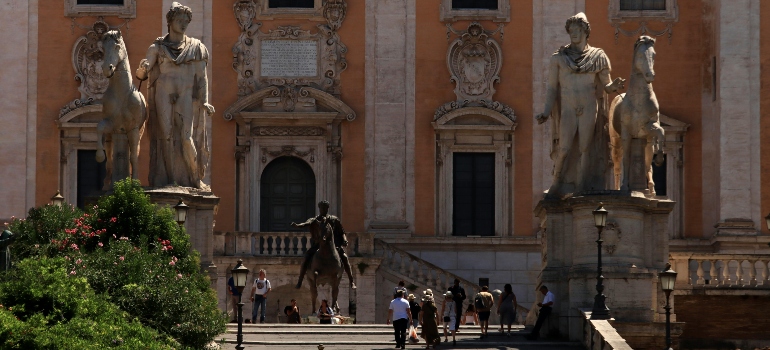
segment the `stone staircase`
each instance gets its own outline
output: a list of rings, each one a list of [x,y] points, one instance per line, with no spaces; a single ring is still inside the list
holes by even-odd
[[[384,324],[356,325],[316,325],[302,324],[298,325],[282,324],[243,324],[244,349],[316,349],[320,343],[326,349],[392,349],[395,345],[392,327]],[[490,326],[489,338],[480,339],[480,330],[478,326],[462,326],[456,337],[457,342],[456,346],[452,346],[450,334],[449,342],[443,343],[439,348],[495,349],[499,348],[528,350],[541,349],[555,350],[560,349],[566,350],[583,348],[579,343],[544,340],[538,341],[528,341],[523,337],[531,331],[523,326],[514,326],[510,336],[499,333],[496,326]],[[215,340],[220,344],[222,349],[235,349],[237,334],[237,324],[229,323],[225,334],[218,336]],[[425,348],[424,339],[415,344],[408,344],[406,348]]]
[[[446,292],[456,278],[460,280],[460,286],[464,288],[468,297],[465,301],[463,309],[467,308],[468,304],[473,302],[473,296],[480,292],[480,287],[476,284],[445,270],[403,250],[385,242],[379,239],[374,239],[374,255],[382,259],[380,271],[391,276],[395,280],[405,280],[407,287],[411,284],[417,287],[417,292],[430,288],[436,293]],[[517,312],[517,321],[523,325],[529,310],[519,305]]]

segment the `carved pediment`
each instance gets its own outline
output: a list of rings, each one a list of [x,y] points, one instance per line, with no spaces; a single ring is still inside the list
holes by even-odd
[[[224,116],[225,120],[242,119],[245,114],[252,118],[274,118],[283,119],[287,118],[302,119],[341,119],[352,121],[356,118],[355,112],[343,102],[334,96],[324,91],[308,86],[284,85],[280,86],[269,86],[243,97],[225,111]]]
[[[503,28],[501,26],[495,31],[486,31],[479,22],[472,22],[466,31],[459,32],[454,30],[451,25],[447,23],[447,29],[459,36],[449,46],[447,54],[447,63],[451,75],[451,79],[456,85],[454,92],[457,96],[457,101],[468,101],[475,102],[483,100],[491,101],[495,92],[494,85],[500,81],[499,74],[502,62],[502,51],[500,45],[492,36]]]
[[[464,107],[452,110],[435,119],[432,124],[436,130],[445,129],[480,129],[513,131],[516,127],[515,116],[513,119],[495,110],[489,108],[476,106],[477,107]]]
[[[59,119],[56,121],[59,126],[63,128],[70,127],[96,127],[97,123],[104,118],[102,111],[102,104],[89,103],[87,104],[79,105],[75,108],[69,109],[66,106],[60,113]],[[76,100],[70,104],[74,104],[76,102],[80,102],[80,100]]]
[[[690,125],[686,123],[665,115],[661,113],[659,114],[659,118],[661,126],[663,126],[666,133],[670,133],[669,132],[682,134],[686,132]]]

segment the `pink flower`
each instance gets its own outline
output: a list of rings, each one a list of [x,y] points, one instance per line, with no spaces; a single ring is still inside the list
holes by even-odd
[[[124,256],[120,256],[119,259],[120,261],[124,261],[125,257],[124,259]]]
[[[82,263],[82,261],[83,260],[79,259],[77,260],[76,261],[76,265],[78,265]]]
[[[128,238],[124,236],[120,237],[120,240],[128,240]]]
[[[34,246],[35,248],[39,248],[39,244],[35,244]]]
[[[169,265],[174,266],[175,264],[176,263],[172,260],[173,261],[170,261]]]
[[[117,219],[116,217],[112,217],[111,219],[110,217],[110,222],[113,223],[114,223],[118,220]]]
[[[103,243],[101,242],[99,242],[98,245],[99,247],[103,247]]]
[[[177,278],[179,279],[183,277],[182,274],[177,274]]]
[[[76,245],[78,244],[72,243],[70,246],[71,248],[75,250],[79,250],[78,246]]]
[[[76,273],[75,269],[74,271],[73,269],[70,273],[70,275],[75,275]]]

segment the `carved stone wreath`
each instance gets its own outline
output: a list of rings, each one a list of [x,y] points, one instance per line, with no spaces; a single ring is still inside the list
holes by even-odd
[[[602,231],[602,238],[604,241],[603,248],[609,255],[613,255],[619,244],[622,238],[622,232],[619,226],[616,222],[608,222],[605,227]]]
[[[263,147],[261,159],[262,163],[267,163],[268,157],[273,158],[284,156],[293,156],[301,158],[309,157],[309,162],[313,163],[315,160],[315,148],[311,147],[306,151],[299,151],[295,146],[291,145],[287,145],[275,150],[272,148]]]
[[[233,56],[233,68],[238,74],[238,96],[241,98],[270,85],[283,85],[290,84],[314,87],[339,97],[340,74],[347,68],[346,54],[347,48],[341,41],[336,31],[341,25],[346,13],[346,4],[344,0],[329,0],[324,2],[323,13],[328,23],[315,26],[319,29],[314,33],[299,26],[281,26],[266,33],[260,31],[261,22],[254,22],[260,8],[253,0],[242,0],[234,3],[234,14],[242,31],[232,50]],[[308,60],[315,60],[316,68],[313,74],[289,76],[263,76],[262,58],[265,41],[272,45],[279,43],[283,40],[297,44],[316,46],[310,50],[303,50],[309,52]],[[316,54],[312,57],[313,50]]]
[[[477,102],[483,100],[491,101],[495,92],[494,84],[500,82],[499,74],[502,62],[502,54],[499,43],[491,36],[498,31],[486,31],[479,22],[472,22],[467,30],[462,32],[456,32],[448,23],[448,29],[460,36],[450,44],[447,55],[447,63],[451,76],[450,80],[456,84],[455,92],[458,101],[464,101]]]

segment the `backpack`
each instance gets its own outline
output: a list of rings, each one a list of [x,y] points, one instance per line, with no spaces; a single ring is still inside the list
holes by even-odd
[[[479,292],[475,297],[474,300],[474,305],[476,309],[477,312],[485,309],[483,298]]]

